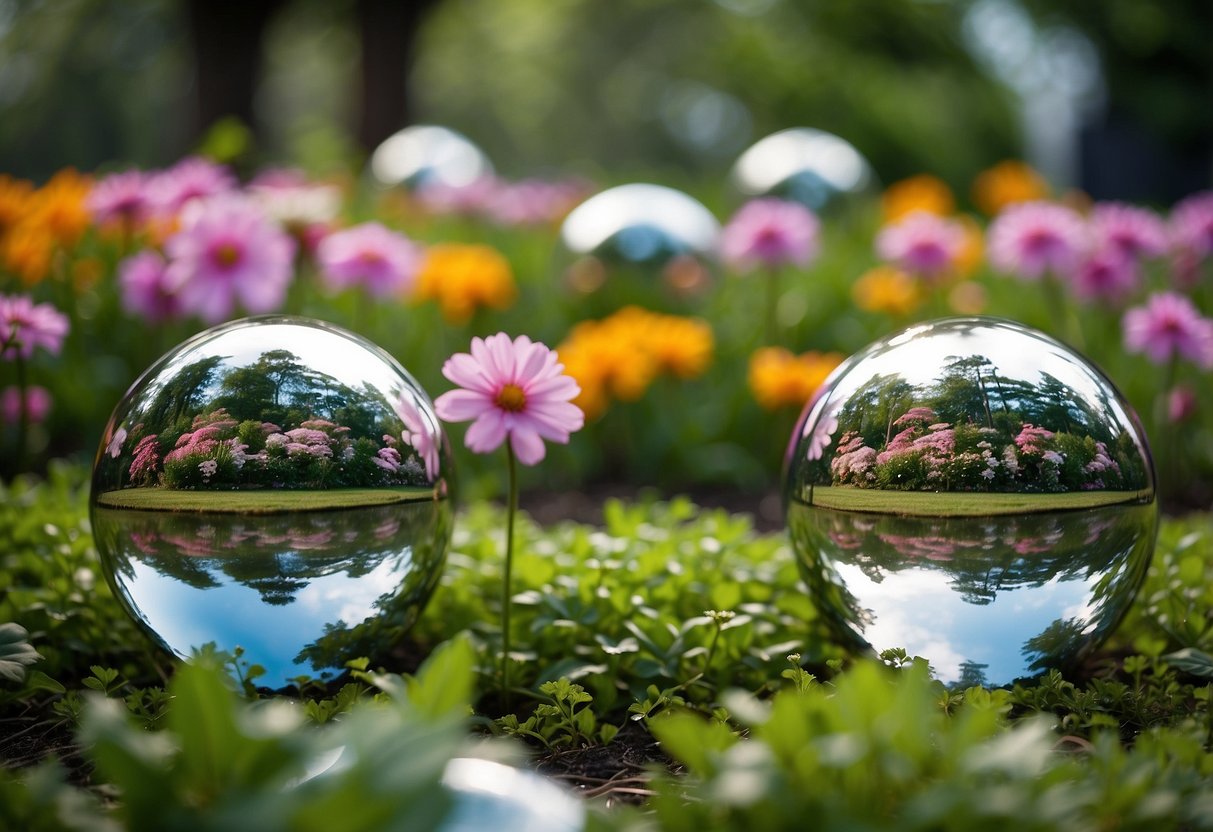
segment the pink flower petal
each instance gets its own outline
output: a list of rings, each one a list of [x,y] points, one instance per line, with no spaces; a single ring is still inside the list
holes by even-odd
[[[519,462],[528,466],[535,465],[544,458],[546,452],[542,438],[534,431],[523,429],[515,429],[511,435],[511,446]]]

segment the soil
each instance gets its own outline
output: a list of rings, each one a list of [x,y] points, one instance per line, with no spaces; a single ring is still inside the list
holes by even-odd
[[[598,526],[603,524],[603,504],[609,499],[621,499],[631,502],[647,499],[668,499],[676,494],[665,494],[654,489],[637,490],[633,485],[591,485],[577,491],[527,491],[520,496],[520,508],[539,524],[546,526],[563,521],[570,521]],[[698,506],[708,509],[722,508],[734,513],[751,515],[756,530],[763,533],[778,531],[785,527],[781,496],[775,491],[760,493],[719,490],[684,490],[676,493],[686,495]]]

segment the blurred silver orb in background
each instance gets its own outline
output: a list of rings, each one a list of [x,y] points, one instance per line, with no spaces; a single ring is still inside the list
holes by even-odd
[[[873,193],[878,183],[869,162],[852,144],[834,134],[811,128],[788,128],[765,137],[743,152],[732,168],[732,179],[739,192],[746,197],[773,196],[797,201],[816,211],[822,211],[842,199],[856,195]]]
[[[470,187],[482,180],[492,177],[494,172],[493,165],[481,149],[465,136],[449,128],[433,125],[415,125],[400,130],[382,142],[375,150],[370,161],[371,175],[382,186],[402,186],[412,190],[440,188],[457,190]]]
[[[449,448],[428,396],[392,357],[365,339],[332,325],[298,318],[270,316],[233,322],[205,331],[170,351],[138,379],[113,412],[94,464],[90,513],[103,568],[118,600],[157,643],[179,658],[210,644],[228,653],[242,650],[241,662],[265,669],[256,684],[278,689],[297,676],[328,678],[340,672],[349,658],[384,655],[416,620],[438,580],[452,528]]]
[[[1080,660],[1109,635],[1128,608],[1146,572],[1154,546],[1158,514],[1152,461],[1141,426],[1114,385],[1081,356],[1044,334],[1012,322],[988,318],[953,318],[917,325],[862,349],[836,369],[801,418],[790,445],[785,474],[785,500],[789,533],[814,600],[838,638],[854,648],[897,649],[928,659],[937,677],[950,686],[1002,685]]]

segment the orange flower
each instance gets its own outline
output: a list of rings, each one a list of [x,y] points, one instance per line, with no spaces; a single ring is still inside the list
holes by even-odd
[[[466,323],[477,309],[484,306],[500,309],[508,308],[515,299],[517,292],[510,263],[492,247],[481,245],[445,244],[431,247],[427,252],[417,280],[416,296],[419,300],[436,299],[446,321],[457,324]]]
[[[1046,181],[1032,168],[1022,161],[1006,160],[984,171],[977,176],[972,187],[973,203],[988,216],[994,216],[1007,206],[1016,203],[1046,198],[1050,194]]]
[[[865,311],[885,313],[898,317],[909,315],[922,304],[924,293],[921,284],[908,274],[889,265],[882,265],[869,270],[856,281],[852,288],[852,296],[857,306]]]
[[[922,211],[946,217],[953,212],[955,205],[953,195],[946,183],[936,177],[926,174],[921,174],[894,183],[887,188],[881,198],[882,209],[885,224],[894,222],[916,211]]]
[[[74,169],[66,168],[57,173],[41,188],[34,193],[29,203],[30,215],[28,221],[42,224],[59,244],[68,245],[75,243],[90,225],[91,217],[85,202],[91,187],[91,180],[78,174]]]
[[[26,180],[14,179],[8,175],[0,174],[0,239],[2,239],[6,231],[15,225],[27,212],[27,204],[34,190],[32,183]]]
[[[693,319],[655,313],[633,306],[622,309],[601,321],[588,321],[577,324],[557,350],[566,372],[577,380],[583,391],[574,402],[591,418],[603,412],[612,398],[628,401],[639,399],[658,374],[664,373],[685,379],[702,374],[711,361],[714,339],[711,328],[704,322]]]
[[[788,406],[801,407],[809,400],[832,371],[844,359],[841,354],[810,351],[798,356],[781,347],[765,347],[759,349],[750,357],[748,383],[758,403],[767,410],[773,410]]]
[[[54,239],[46,228],[41,224],[25,222],[19,222],[3,239],[0,249],[0,260],[5,268],[21,279],[27,285],[32,285],[44,279],[49,273],[54,246]]]

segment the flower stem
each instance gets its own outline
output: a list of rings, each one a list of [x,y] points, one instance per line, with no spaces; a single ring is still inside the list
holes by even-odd
[[[16,446],[15,459],[18,473],[23,469],[26,459],[29,424],[29,418],[27,392],[27,378],[25,362],[19,347],[14,355],[17,379],[18,407]]]
[[[778,309],[780,290],[779,271],[775,266],[768,270],[767,279],[766,341],[768,346],[778,346],[780,342],[779,336]]]
[[[508,499],[506,545],[502,586],[502,690],[506,708],[509,709],[511,696],[509,674],[511,642],[511,603],[512,561],[514,538],[514,524],[518,501],[518,493],[515,455],[511,445],[507,440],[506,445],[508,477]]]

